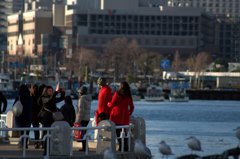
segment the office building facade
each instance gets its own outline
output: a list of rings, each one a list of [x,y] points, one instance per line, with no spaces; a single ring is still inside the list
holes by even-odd
[[[240,1],[238,0],[168,0],[168,6],[179,7],[199,7],[203,8],[206,13],[212,14],[223,15],[228,17],[235,18],[240,17]]]
[[[0,51],[2,51],[6,52],[7,48],[7,24],[8,26],[7,20],[7,16],[18,12],[23,10],[24,4],[24,0],[0,0]]]
[[[209,45],[214,46],[214,34],[210,32],[209,27],[214,27],[210,19],[202,13],[201,9],[190,8],[186,9],[168,7],[161,11],[157,8],[151,8],[147,7],[130,11],[122,10],[92,10],[82,11],[80,10],[70,11],[66,13],[66,26],[72,26],[73,30],[73,41],[76,41],[78,47],[99,48],[105,47],[108,42],[119,37],[127,37],[129,40],[136,39],[140,47],[154,50],[163,54],[173,53],[177,50],[184,54],[188,54],[199,52]]]
[[[52,12],[47,10],[40,10],[39,9],[35,10],[29,11],[22,13],[22,34],[21,34],[20,30],[15,32],[16,29],[15,30],[12,28],[19,28],[21,27],[21,23],[15,23],[19,17],[14,15],[8,17],[9,24],[8,35],[8,49],[9,55],[15,55],[17,54],[16,49],[12,49],[12,46],[16,45],[15,44],[16,38],[19,38],[20,34],[22,35],[23,46],[23,56],[33,57],[37,57],[37,48],[41,43],[41,38],[43,34],[51,34],[52,32]],[[14,34],[14,36],[11,35]]]

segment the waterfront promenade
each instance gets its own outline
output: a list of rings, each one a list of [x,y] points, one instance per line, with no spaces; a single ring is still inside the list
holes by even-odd
[[[22,149],[18,148],[18,145],[15,143],[10,144],[1,142],[0,145],[0,158],[9,158],[13,159],[26,158],[42,159],[44,157],[43,154],[44,153],[43,149],[35,149],[33,144],[30,144],[26,152],[26,156],[24,157],[22,157],[23,151],[22,153]],[[75,145],[73,148],[73,155],[71,156],[48,156],[51,158],[58,158],[56,159],[64,158],[75,159],[73,158],[84,159],[99,159],[103,158],[103,155],[101,154],[96,154],[96,149],[93,147],[96,146],[96,143],[89,143],[89,154],[85,156],[85,152],[81,151],[79,151],[79,148],[81,148],[81,144],[75,142],[74,145]],[[116,153],[118,157],[119,158],[134,158],[136,157],[134,153],[130,152],[126,152],[120,153]]]
[[[1,115],[0,142],[0,158],[73,158],[100,159],[104,157],[103,154],[105,149],[108,147],[116,154],[118,159],[134,159],[139,155],[134,152],[134,143],[135,139],[141,139],[142,143],[146,144],[145,137],[146,139],[145,127],[145,123],[143,119],[139,118],[132,118],[132,121],[130,125],[121,126],[117,126],[112,122],[107,120],[101,121],[97,127],[70,127],[67,122],[63,121],[58,121],[53,123],[51,127],[47,128],[14,128],[13,121],[13,115],[10,110],[6,115]],[[34,144],[35,140],[31,138],[31,135],[26,135],[27,130],[28,131],[32,132],[37,130],[42,131],[48,131],[42,141],[46,141],[47,145],[47,150],[44,156],[44,149],[35,149]],[[123,141],[124,138],[128,138],[128,152],[123,152],[124,147],[121,147],[120,151],[118,151],[118,145],[116,142],[116,129],[122,129],[121,137]],[[78,140],[74,137],[73,132],[80,130],[87,130],[87,133],[83,138]],[[26,143],[28,137],[29,141],[28,148],[20,148],[19,149],[18,144],[19,140],[23,139],[23,147]],[[86,151],[79,151],[81,148],[81,141],[85,139],[87,143]],[[24,131],[24,135],[18,136],[18,131]],[[95,132],[93,137],[88,133],[89,131]],[[147,158],[147,155],[140,158]],[[126,128],[128,133],[124,133]]]

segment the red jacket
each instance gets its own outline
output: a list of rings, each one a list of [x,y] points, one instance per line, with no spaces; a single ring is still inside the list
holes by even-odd
[[[118,97],[117,91],[114,95],[112,100],[110,104],[108,104],[108,107],[110,107],[112,111],[111,110],[110,119],[111,120],[116,124],[119,125],[129,125],[129,119],[131,114],[133,113],[134,107],[132,98],[128,96],[120,97]],[[129,108],[130,105],[130,110]]]
[[[103,112],[108,115],[110,115],[110,107],[109,109],[107,105],[110,101],[111,103],[112,98],[111,89],[109,86],[103,86],[99,92],[98,103],[98,114],[99,114]]]

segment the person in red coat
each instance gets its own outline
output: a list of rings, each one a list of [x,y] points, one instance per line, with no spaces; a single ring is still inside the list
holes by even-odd
[[[110,109],[107,105],[110,101],[111,103],[112,98],[111,89],[106,83],[106,79],[104,78],[99,77],[97,81],[98,85],[101,90],[99,91],[98,102],[98,109],[99,110],[95,111],[96,118],[96,122],[98,126],[98,115],[102,113],[105,113],[107,117],[107,119],[109,119],[110,113]]]
[[[117,125],[129,125],[130,116],[133,112],[134,111],[134,107],[132,98],[130,88],[128,83],[124,81],[120,83],[120,87],[118,91],[114,94],[112,101],[108,104],[108,107],[111,108],[110,120],[111,120]],[[125,137],[124,142],[124,151],[128,151],[128,141]],[[121,129],[117,129],[116,132],[118,137],[120,137]],[[119,145],[119,151],[121,148],[121,144],[122,146],[121,139],[118,139]]]

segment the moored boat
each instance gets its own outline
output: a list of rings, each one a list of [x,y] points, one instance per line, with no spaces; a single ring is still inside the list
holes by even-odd
[[[186,91],[184,88],[172,88],[169,96],[169,101],[172,102],[187,102],[189,101],[189,97],[187,96]]]
[[[162,87],[154,85],[149,85],[151,86],[147,87],[147,92],[145,98],[146,101],[154,102],[163,101],[165,100],[163,92]]]

